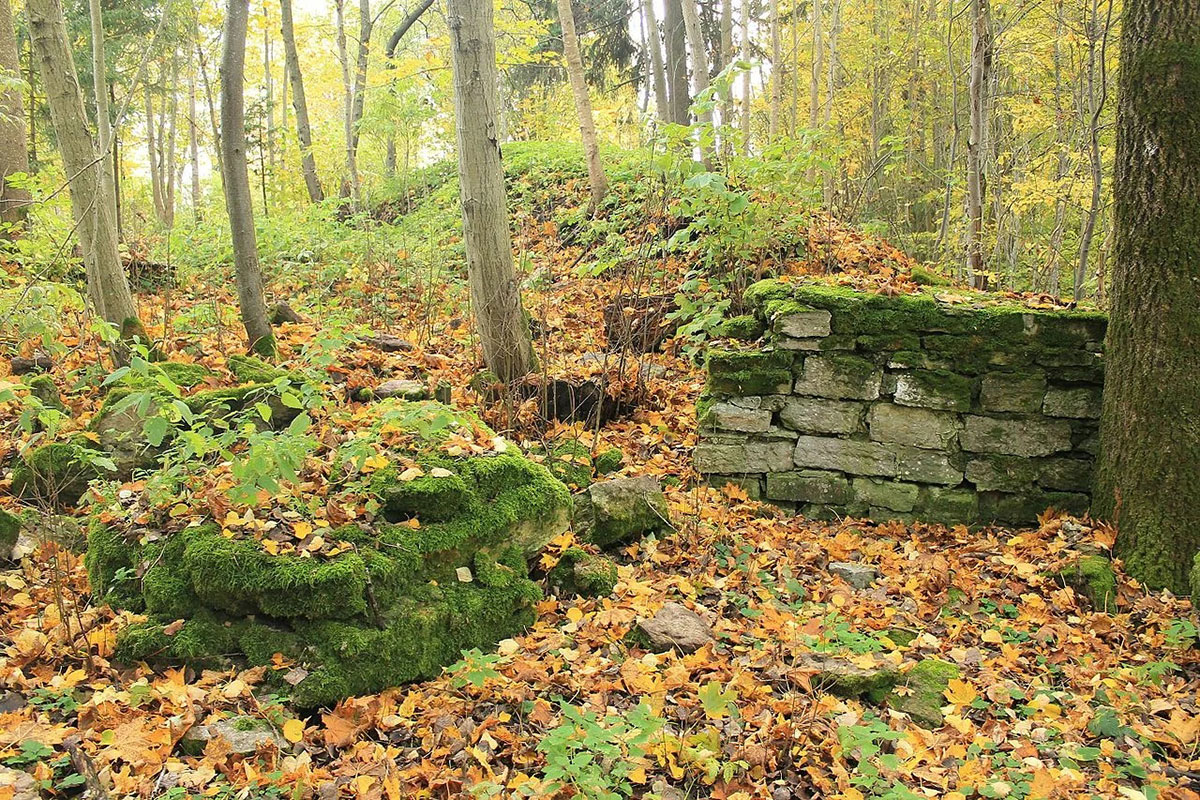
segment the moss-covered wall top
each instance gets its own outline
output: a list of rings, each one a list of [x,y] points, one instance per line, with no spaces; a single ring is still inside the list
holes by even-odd
[[[732,321],[727,330],[763,336],[751,345],[714,348],[707,357],[708,389],[699,406],[702,439],[695,452],[696,469],[718,483],[736,481],[749,492],[813,516],[847,515],[954,522],[1028,523],[1049,506],[1080,512],[1088,507],[1103,378],[1102,345],[1107,320],[1099,312],[1048,311],[970,297],[947,302],[933,295],[889,296],[815,284],[793,284],[771,280],[752,285],[745,295],[750,314]]]

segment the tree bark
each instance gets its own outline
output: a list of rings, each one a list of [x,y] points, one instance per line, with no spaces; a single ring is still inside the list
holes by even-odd
[[[1179,594],[1187,593],[1188,572],[1200,547],[1200,346],[1200,104],[1200,3],[1196,0],[1127,0],[1124,6],[1117,113],[1117,145],[1114,176],[1115,240],[1110,316],[1105,353],[1105,381],[1098,476],[1092,510],[1118,526],[1115,550],[1128,572],[1152,589],[1167,588]],[[1200,579],[1191,588],[1200,594]]]
[[[189,133],[190,155],[191,202],[194,221],[198,223],[202,219],[199,147],[199,125],[197,119],[197,108],[195,74],[193,70],[189,80]]]
[[[662,49],[662,41],[653,4],[654,0],[643,0],[643,7],[645,14],[647,29],[646,35],[652,69],[653,87],[657,112],[660,122],[673,122],[670,100],[668,95]]]
[[[721,0],[719,69],[720,73],[728,70],[734,60],[733,37],[733,0]],[[721,97],[722,153],[726,157],[732,154],[732,148],[728,132],[733,123],[733,96],[730,84],[727,80],[726,87]]]
[[[590,193],[589,214],[595,214],[603,201],[608,188],[608,183],[600,153],[589,94],[570,0],[557,0],[557,4],[563,38],[564,53],[568,78],[573,94],[589,176]]]
[[[501,381],[513,381],[529,373],[534,362],[530,333],[520,298],[519,283],[513,263],[501,154],[496,130],[497,78],[492,0],[447,0],[447,20],[451,39],[461,204],[471,297],[486,365]]]
[[[26,138],[24,106],[20,89],[15,86],[0,92],[0,223],[16,227],[23,221],[30,198],[29,191],[8,184],[8,176],[19,173],[24,174],[30,172]],[[19,79],[21,74],[18,48],[11,10],[11,0],[0,0],[0,74],[9,79]],[[0,232],[0,237],[8,236],[7,229]]]
[[[680,6],[683,17],[687,42],[691,55],[691,81],[693,98],[699,98],[709,89],[709,61],[704,37],[702,32],[696,0],[680,0]],[[711,110],[703,110],[698,113],[698,121],[710,126],[713,116]],[[702,152],[705,148],[701,145]]]
[[[967,154],[968,185],[967,194],[967,215],[968,221],[966,255],[968,272],[978,288],[986,288],[986,277],[983,267],[982,229],[984,182],[984,145],[988,86],[990,81],[991,49],[989,0],[971,0],[972,30],[969,82],[969,101],[970,119]]]
[[[809,127],[813,129],[817,128],[821,106],[820,91],[824,53],[822,4],[821,0],[814,0],[813,9],[813,31],[812,66],[810,86],[810,104]]]
[[[768,141],[774,141],[778,135],[779,129],[779,122],[782,110],[782,68],[780,24],[779,17],[779,0],[770,0],[769,7],[769,17],[771,56],[770,99],[768,126]]]
[[[1086,76],[1086,101],[1089,113],[1087,123],[1089,170],[1092,190],[1089,207],[1085,212],[1080,242],[1080,250],[1073,281],[1073,296],[1076,301],[1083,299],[1093,237],[1102,206],[1103,164],[1101,159],[1100,144],[1101,114],[1107,99],[1107,76],[1106,53],[1113,3],[1109,0],[1107,16],[1101,23],[1099,0],[1092,0],[1087,32],[1088,42],[1088,64]]]
[[[749,156],[751,148],[752,97],[751,82],[751,71],[748,67],[743,73],[742,78],[741,116],[742,150],[743,156]],[[741,59],[745,62],[750,63],[751,49],[749,19],[749,0],[740,0]]]
[[[342,197],[350,197],[354,211],[359,209],[359,186],[356,156],[356,136],[354,130],[354,91],[346,36],[344,0],[334,0],[336,27],[335,36],[340,64],[343,89],[343,131],[345,143],[344,151],[346,175],[342,190]]]
[[[666,76],[669,92],[671,112],[671,122],[682,125],[689,125],[691,100],[688,85],[686,49],[686,36],[682,5],[683,0],[666,0],[665,5],[664,34],[666,54]]]
[[[103,191],[102,164],[107,158],[97,151],[87,125],[83,98],[76,73],[60,0],[28,0],[27,5],[33,47],[36,52],[53,124],[68,178],[73,217],[87,266],[88,296],[100,317],[117,327],[122,339],[129,340],[136,336],[145,339],[145,332],[139,320],[120,257],[112,196]],[[115,355],[120,361],[125,354],[119,350]]]
[[[301,151],[301,163],[303,176],[310,201],[316,204],[324,200],[324,194],[317,171],[313,152],[311,128],[309,119],[306,94],[296,45],[291,0],[281,0],[281,23],[287,69],[292,91],[292,102],[295,113],[297,137]]]
[[[275,344],[265,305],[263,282],[258,257],[252,202],[247,169],[244,109],[244,65],[248,18],[248,0],[228,0],[224,32],[221,71],[221,146],[225,171],[224,182],[227,211],[230,223],[240,310],[250,351],[272,358],[275,354]]]

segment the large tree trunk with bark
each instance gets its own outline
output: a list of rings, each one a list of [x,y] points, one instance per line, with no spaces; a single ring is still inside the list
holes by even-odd
[[[534,363],[530,333],[520,298],[519,283],[513,263],[504,180],[496,124],[497,102],[497,78],[492,0],[447,0],[447,18],[451,39],[461,204],[471,297],[486,365],[501,381],[513,381],[529,373]]]
[[[1189,569],[1200,547],[1200,249],[1200,47],[1200,3],[1195,0],[1127,0],[1124,9],[1117,115],[1117,147],[1114,176],[1115,239],[1098,478],[1093,501],[1094,513],[1117,524],[1116,554],[1124,560],[1126,571],[1148,586],[1186,593]],[[1192,587],[1200,592],[1200,574]]]
[[[246,145],[244,111],[244,66],[248,16],[248,0],[228,0],[221,67],[221,144],[226,206],[230,223],[240,310],[250,350],[266,357],[275,356],[275,345],[265,303],[263,283],[258,256],[251,194],[246,163]]]
[[[33,47],[36,52],[53,124],[68,178],[72,212],[87,268],[89,298],[100,317],[117,327],[123,339],[145,338],[120,258],[113,196],[104,192],[101,166],[107,159],[97,152],[87,124],[83,98],[73,60],[60,0],[28,0],[27,5]]]
[[[8,175],[29,172],[28,150],[26,146],[24,105],[20,89],[14,86],[6,90],[0,90],[0,223],[15,225],[23,220],[30,197],[28,191],[8,184]],[[7,79],[15,80],[20,78],[20,66],[19,55],[11,11],[11,0],[0,0],[0,75]],[[0,237],[6,233],[0,230]]]
[[[281,23],[287,71],[290,80],[292,92],[292,102],[295,113],[297,137],[301,151],[301,167],[310,202],[317,203],[324,199],[324,193],[317,172],[312,146],[312,136],[308,113],[306,95],[295,38],[291,0],[281,0]]]
[[[670,121],[677,124],[686,125],[690,122],[689,110],[691,105],[691,98],[689,93],[686,51],[686,31],[681,3],[686,0],[665,0],[664,33],[666,60],[666,77],[669,94],[671,113]]]
[[[557,0],[557,4],[563,38],[564,54],[569,82],[573,93],[589,175],[590,195],[589,213],[595,214],[608,190],[608,183],[601,157],[577,34],[570,0]]]

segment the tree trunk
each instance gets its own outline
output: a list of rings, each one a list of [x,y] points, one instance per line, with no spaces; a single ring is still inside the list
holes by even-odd
[[[1127,0],[1124,7],[1117,114],[1117,147],[1114,172],[1115,240],[1110,317],[1105,352],[1105,381],[1097,484],[1093,500],[1094,513],[1118,525],[1115,553],[1123,559],[1126,571],[1152,589],[1167,588],[1181,595],[1188,591],[1188,572],[1200,547],[1200,393],[1200,230],[1200,109],[1195,92],[1200,83],[1200,4],[1194,0]],[[1193,581],[1192,590],[1200,595],[1200,581]]]
[[[29,163],[26,139],[24,107],[20,89],[15,85],[5,90],[0,90],[0,223],[15,226],[20,224],[24,218],[30,198],[29,191],[9,185],[7,179],[9,175],[29,173]],[[11,11],[11,0],[0,0],[0,75],[7,79],[18,80],[21,74],[18,49]],[[8,235],[7,230],[0,230],[0,238]]]
[[[197,109],[195,75],[193,71],[189,81],[189,134],[190,156],[191,200],[194,221],[198,223],[202,219],[201,202],[201,193],[199,147],[199,125],[197,119]]]
[[[1083,298],[1092,243],[1097,222],[1102,206],[1103,164],[1101,158],[1099,137],[1101,126],[1100,117],[1107,99],[1106,51],[1113,3],[1109,0],[1107,17],[1102,22],[1099,13],[1099,0],[1092,0],[1090,18],[1088,24],[1088,64],[1086,78],[1086,98],[1089,114],[1087,122],[1088,147],[1091,187],[1090,205],[1085,212],[1080,242],[1080,250],[1073,281],[1073,295],[1076,302]]]
[[[107,160],[97,152],[87,125],[83,98],[76,73],[60,0],[28,0],[26,6],[30,24],[32,42],[38,58],[51,116],[69,183],[72,212],[87,266],[88,296],[100,317],[117,327],[122,338],[128,341],[136,336],[145,340],[145,332],[139,320],[120,257],[112,196],[104,193],[101,164]],[[120,350],[116,355],[120,361],[125,354]]]
[[[968,272],[978,288],[986,288],[986,277],[983,267],[982,231],[984,183],[983,167],[985,158],[984,145],[986,118],[986,97],[990,80],[991,50],[989,0],[971,0],[972,30],[969,87],[970,125],[968,135],[967,164],[968,173],[967,210],[968,225],[966,254]]]
[[[681,0],[680,5],[683,15],[688,47],[692,56],[691,71],[693,98],[701,98],[709,89],[709,63],[706,47],[695,0]],[[711,143],[704,140],[712,134],[703,131],[700,136],[699,149],[707,165],[711,154]],[[697,116],[698,122],[711,127],[713,116],[711,110],[700,110]]]
[[[211,129],[217,162],[218,171],[223,183],[225,170],[222,152],[220,132],[217,112],[212,89],[212,84],[208,76],[206,61],[204,54],[198,41],[196,47]]]
[[[269,9],[266,0],[263,0],[262,6],[263,16],[263,30],[264,110],[266,133],[265,140],[267,155],[267,159],[272,177],[276,175],[276,145],[274,83],[272,72],[273,58],[270,18]]]
[[[221,69],[221,146],[225,168],[224,182],[227,211],[230,223],[240,310],[250,351],[272,358],[275,354],[275,344],[265,305],[263,283],[258,257],[251,195],[247,170],[244,107],[244,66],[249,0],[229,0],[226,14]]]
[[[719,72],[726,72],[734,61],[733,38],[733,0],[721,0],[720,33]],[[731,85],[727,80],[721,99],[722,153],[727,157],[732,154],[732,146],[728,132],[733,124],[733,97]]]
[[[603,200],[608,188],[608,183],[601,158],[579,44],[570,0],[557,0],[557,4],[563,38],[564,53],[568,77],[571,87],[578,117],[584,151],[588,166],[590,190],[589,213],[595,214]]]
[[[643,0],[643,7],[645,14],[647,30],[646,35],[647,46],[649,50],[656,107],[660,122],[672,122],[672,114],[666,81],[662,50],[662,42],[653,4],[654,0]]]
[[[308,113],[306,94],[298,56],[298,50],[295,39],[291,0],[281,0],[281,23],[287,69],[292,91],[292,102],[295,113],[297,135],[302,157],[301,163],[303,176],[310,201],[316,204],[324,200],[324,193],[317,173],[312,144],[312,136]]]
[[[451,40],[461,204],[471,297],[486,365],[502,381],[513,381],[530,372],[534,362],[530,333],[520,298],[519,285],[513,262],[501,155],[496,131],[497,79],[492,0],[447,0],[447,19]]]
[[[741,116],[742,150],[743,156],[749,156],[751,145],[751,110],[752,106],[751,71],[748,67],[743,73],[742,82]],[[751,54],[749,20],[749,0],[740,0],[741,60],[749,63]]]
[[[343,183],[342,197],[350,197],[354,211],[359,209],[359,187],[356,157],[356,145],[354,127],[354,93],[346,34],[344,0],[334,0],[336,27],[335,36],[340,64],[343,89],[343,131],[345,143],[345,166],[347,174]]]
[[[820,89],[824,54],[822,4],[821,0],[814,0],[813,9],[813,46],[812,67],[810,87],[810,106],[809,127],[813,129],[817,128],[821,106]]]
[[[164,221],[168,228],[173,227],[175,215],[175,190],[177,177],[176,138],[178,110],[178,94],[176,90],[179,74],[177,53],[172,56],[171,77],[170,81],[171,93],[169,112],[164,109],[164,113],[167,114],[162,173],[164,182],[163,197],[164,201],[165,217]]]
[[[689,112],[691,101],[689,94],[686,52],[686,36],[682,5],[683,0],[666,0],[665,5],[664,33],[667,60],[666,67],[666,74],[671,106],[671,122],[686,126],[690,122]]]
[[[774,141],[778,135],[779,127],[779,121],[782,109],[782,73],[781,43],[779,13],[779,0],[770,0],[769,7],[769,17],[771,56],[770,101],[768,127],[768,141]]]

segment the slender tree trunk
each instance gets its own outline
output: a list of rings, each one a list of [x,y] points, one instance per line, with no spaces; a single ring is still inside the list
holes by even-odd
[[[749,156],[751,148],[752,101],[751,70],[746,69],[742,77],[741,123],[742,141],[742,151],[744,156]],[[750,31],[749,24],[749,0],[740,0],[741,59],[749,64],[751,53]]]
[[[208,75],[206,61],[203,51],[198,42],[196,47],[212,135],[219,174],[223,185],[225,171],[221,143],[220,128],[213,94],[212,85]]]
[[[725,72],[732,65],[734,58],[733,33],[733,0],[721,0],[721,15],[720,20],[721,32],[720,45],[719,72]],[[734,123],[733,98],[731,87],[728,81],[721,97],[722,154],[727,157],[732,153],[732,145],[728,132]]]
[[[1167,588],[1181,595],[1188,591],[1188,575],[1200,545],[1200,390],[1200,230],[1200,109],[1195,92],[1200,83],[1200,3],[1195,0],[1125,0],[1117,113],[1117,146],[1114,177],[1115,239],[1110,318],[1105,351],[1105,380],[1097,483],[1092,511],[1118,526],[1115,550],[1128,572],[1151,589]],[[1191,590],[1200,600],[1200,570],[1192,573]]]
[[[352,205],[355,210],[359,210],[359,185],[356,156],[356,135],[354,131],[354,93],[346,33],[344,0],[334,0],[336,25],[336,41],[341,71],[344,98],[343,113],[343,130],[345,142],[345,166],[347,174],[343,187],[343,196],[351,198]]]
[[[770,0],[769,7],[769,16],[771,55],[770,99],[768,134],[768,140],[773,142],[777,138],[779,130],[779,121],[782,109],[782,75],[783,65],[781,55],[781,44],[779,10],[779,0]]]
[[[25,131],[25,118],[23,100],[20,89],[15,85],[0,91],[0,222],[15,227],[23,221],[30,198],[29,191],[8,184],[8,176],[19,173],[24,174],[29,172],[29,162]],[[0,76],[6,79],[17,80],[21,76],[19,54],[11,10],[11,0],[0,0]],[[7,236],[7,231],[0,229],[0,238]]]
[[[821,106],[820,89],[824,54],[823,31],[822,0],[813,0],[813,32],[812,65],[810,88],[810,104],[809,127],[814,130],[818,124]]]
[[[76,73],[60,0],[26,0],[34,50],[37,54],[52,120],[68,177],[73,216],[87,265],[88,296],[100,317],[117,327],[123,339],[129,340],[136,336],[145,339],[145,332],[139,320],[120,257],[112,196],[104,192],[101,166],[106,160],[104,154],[98,154],[87,126],[83,98]],[[116,354],[119,361],[124,355],[122,350]]]
[[[562,32],[567,74],[574,98],[589,175],[590,193],[589,213],[593,214],[597,212],[608,189],[608,183],[601,157],[577,34],[570,0],[557,0],[558,10]]]
[[[105,41],[100,0],[89,0],[89,17],[92,52],[93,90],[95,98],[95,111],[97,123],[97,149],[102,158],[99,165],[101,190],[106,203],[111,201],[114,212],[117,207],[113,169],[113,162],[108,156],[113,145],[111,122],[108,104],[109,93],[107,82],[105,51]]]
[[[195,76],[194,71],[189,80],[189,132],[190,154],[191,202],[194,219],[197,223],[202,219],[199,144],[199,125],[197,119],[197,109]]]
[[[156,126],[151,89],[148,83],[144,87],[144,102],[146,122],[146,137],[148,165],[155,216],[160,222],[164,219],[165,213],[156,142]]]
[[[645,14],[647,29],[647,46],[649,50],[653,82],[653,88],[657,112],[660,122],[668,122],[673,121],[669,95],[668,94],[662,50],[662,42],[653,4],[655,0],[643,0],[643,9]]]
[[[264,80],[264,113],[266,124],[266,143],[267,159],[272,177],[276,174],[276,138],[275,119],[274,82],[272,73],[273,57],[269,8],[267,2],[263,0],[262,6],[263,16],[263,58]]]
[[[1082,300],[1085,290],[1090,252],[1097,221],[1102,209],[1103,166],[1101,156],[1099,139],[1101,126],[1100,119],[1107,97],[1106,53],[1113,2],[1109,0],[1107,17],[1101,21],[1099,0],[1092,0],[1090,18],[1088,22],[1088,64],[1086,76],[1086,89],[1089,114],[1087,129],[1091,190],[1090,204],[1085,213],[1080,242],[1080,251],[1073,282],[1074,300]]]
[[[240,311],[250,351],[272,358],[275,354],[275,344],[265,305],[263,282],[258,257],[251,193],[246,165],[246,150],[244,104],[244,66],[249,0],[229,0],[227,6],[221,68],[221,146],[226,173],[224,177],[226,204],[231,229]]]
[[[968,271],[979,288],[986,288],[986,276],[984,272],[982,235],[983,205],[985,188],[983,171],[985,160],[984,148],[986,119],[986,97],[990,80],[991,49],[989,0],[971,0],[972,37],[969,87],[970,109],[970,122],[967,157],[968,181],[967,212],[968,224],[966,253]]]
[[[164,181],[164,195],[165,221],[168,228],[173,227],[175,215],[175,191],[177,180],[178,165],[176,155],[176,140],[178,109],[178,92],[174,90],[178,86],[179,72],[177,53],[172,56],[171,81],[171,96],[166,128],[163,177]]]
[[[324,195],[315,164],[306,95],[296,44],[291,0],[281,0],[281,23],[287,69],[291,84],[293,106],[295,113],[297,137],[301,151],[301,163],[303,176],[310,201],[316,203],[323,201]]]
[[[680,5],[683,15],[687,41],[692,59],[691,66],[692,92],[694,98],[700,98],[709,89],[709,63],[705,42],[700,23],[696,0],[681,0]],[[698,122],[711,127],[713,116],[711,110],[703,110],[698,113]],[[702,156],[707,162],[711,153],[711,147],[703,141],[706,134],[702,134],[700,145]]]
[[[664,24],[667,62],[666,73],[671,105],[671,122],[682,125],[689,125],[691,100],[689,95],[686,50],[686,36],[682,5],[683,0],[666,0],[665,5],[666,10]]]
[[[534,363],[530,334],[520,296],[520,285],[513,263],[504,181],[496,124],[497,82],[492,0],[447,0],[447,19],[451,40],[461,204],[471,297],[486,365],[502,381],[513,381],[530,372]]]

